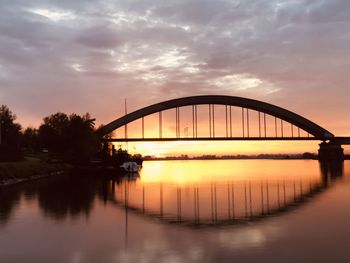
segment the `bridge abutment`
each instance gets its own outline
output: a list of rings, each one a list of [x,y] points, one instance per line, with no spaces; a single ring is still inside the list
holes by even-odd
[[[336,162],[343,161],[344,159],[344,151],[340,144],[331,141],[329,142],[323,142],[320,144],[319,145],[320,147],[318,151],[318,160],[321,162]]]

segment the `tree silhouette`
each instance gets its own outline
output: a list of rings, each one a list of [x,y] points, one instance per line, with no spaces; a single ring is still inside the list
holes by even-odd
[[[20,146],[20,140],[21,132],[20,134],[21,127],[19,124],[15,123],[16,115],[12,113],[6,105],[2,105],[0,108],[0,161],[12,161],[17,160],[22,158]]]
[[[72,162],[83,162],[88,160],[88,157],[97,152],[99,144],[97,136],[93,127],[93,120],[88,113],[83,116],[80,116],[76,114],[71,114],[69,117],[65,114],[60,112],[44,118],[44,123],[39,128],[39,140],[42,146],[48,149],[52,153],[59,154],[62,159]]]
[[[92,125],[91,123],[92,121],[89,114],[87,114],[81,117],[81,116],[75,114],[71,114],[69,118],[69,123],[63,132],[63,136],[65,151],[65,156],[69,159],[76,162],[83,162],[88,160],[88,157],[97,152],[98,148],[98,140]]]
[[[38,129],[32,128],[33,127],[29,127],[25,129],[22,135],[21,146],[28,152],[36,152],[40,151],[39,133]]]
[[[48,149],[52,152],[61,153],[65,149],[64,145],[63,132],[67,127],[69,123],[69,119],[67,115],[63,113],[59,112],[46,117],[43,119],[44,123],[39,127],[39,139],[43,147]]]

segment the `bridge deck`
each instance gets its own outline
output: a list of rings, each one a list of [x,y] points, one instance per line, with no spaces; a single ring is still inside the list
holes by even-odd
[[[314,137],[199,137],[195,138],[191,137],[180,137],[176,138],[172,137],[166,137],[162,138],[115,138],[103,139],[103,141],[108,142],[150,142],[173,141],[322,141],[322,139]],[[342,145],[350,145],[350,137],[333,137],[331,140]]]
[[[350,137],[339,136],[335,136],[337,137],[334,137],[333,141],[339,143],[341,145],[350,145]]]
[[[199,137],[195,138],[191,137],[180,137],[176,138],[172,137],[165,137],[163,138],[115,138],[103,139],[103,141],[110,142],[144,142],[171,141],[316,141],[320,141],[321,139],[314,137]]]

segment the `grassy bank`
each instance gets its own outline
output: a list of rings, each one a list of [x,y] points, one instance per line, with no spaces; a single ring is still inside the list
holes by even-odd
[[[60,171],[68,169],[68,166],[65,164],[58,164],[48,163],[43,160],[39,158],[29,157],[25,157],[25,159],[21,161],[15,162],[0,162],[0,185],[2,181],[4,185],[6,182],[15,180],[22,181],[27,179],[31,179],[41,175],[45,175],[49,174],[53,172]]]

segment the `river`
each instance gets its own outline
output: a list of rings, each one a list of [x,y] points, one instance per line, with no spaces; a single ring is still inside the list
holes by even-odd
[[[0,262],[202,262],[350,262],[350,204],[350,161],[345,161],[343,166],[331,167],[321,167],[317,161],[309,160],[190,160],[186,161],[145,161],[140,175],[131,175],[120,178],[98,174],[86,175],[78,173],[56,177],[0,188]]]

